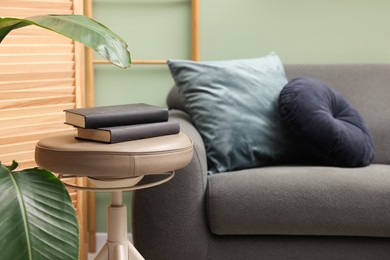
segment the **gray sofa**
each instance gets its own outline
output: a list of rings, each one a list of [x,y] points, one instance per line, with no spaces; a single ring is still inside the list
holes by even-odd
[[[199,134],[192,124],[190,116],[185,112],[175,87],[168,96],[168,106],[173,109],[170,114],[171,120],[180,120],[182,131],[191,137],[194,143],[194,156],[192,162],[185,168],[177,171],[176,176],[169,182],[161,186],[136,192],[133,207],[133,233],[136,247],[146,259],[183,259],[187,260],[216,259],[266,259],[333,259],[363,259],[367,260],[390,259],[390,65],[361,64],[357,65],[285,65],[286,74],[290,79],[299,76],[310,76],[322,80],[342,93],[363,116],[373,137],[376,151],[373,163],[369,166],[361,168],[344,168],[313,166],[273,166],[218,174],[207,176],[206,154],[203,142]]]

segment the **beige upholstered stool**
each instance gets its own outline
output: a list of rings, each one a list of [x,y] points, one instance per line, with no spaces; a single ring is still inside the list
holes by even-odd
[[[122,200],[122,192],[155,186],[165,182],[173,177],[174,171],[187,165],[192,160],[192,141],[185,135],[181,133],[174,135],[170,135],[113,144],[106,144],[77,140],[74,133],[69,133],[49,137],[39,141],[36,147],[35,156],[36,163],[40,166],[56,173],[60,174],[60,178],[65,178],[71,176],[86,176],[92,182],[94,187],[70,187],[83,190],[112,192],[112,198],[111,204],[107,210],[107,242],[97,255],[95,259],[123,260],[144,259],[127,239],[127,210]],[[164,178],[156,182],[137,185],[144,176],[153,174],[167,174]]]

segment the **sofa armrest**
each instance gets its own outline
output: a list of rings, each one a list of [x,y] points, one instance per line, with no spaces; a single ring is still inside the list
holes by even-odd
[[[183,101],[183,99],[179,92],[179,89],[176,85],[172,87],[167,96],[166,102],[169,109],[173,109],[183,111],[187,113],[189,113],[188,112],[185,107]]]
[[[191,118],[188,113],[178,110],[171,110],[169,115],[170,120],[178,121],[180,124],[181,133],[182,132],[185,134],[192,140],[193,144],[194,154],[195,159],[197,160],[199,165],[197,170],[201,173],[203,177],[202,179],[206,182],[207,176],[207,163],[205,146],[203,140],[200,135],[198,131],[192,123]]]
[[[189,136],[193,142],[194,146],[194,151],[192,161],[184,168],[176,171],[175,177],[165,184],[149,189],[136,191],[133,203],[133,232],[135,245],[142,255],[147,259],[206,259],[208,241],[210,235],[207,224],[205,201],[205,194],[207,178],[207,166],[205,148],[201,137],[196,129],[191,122],[190,116],[184,112],[176,110],[170,111],[170,120],[180,121],[181,131]]]

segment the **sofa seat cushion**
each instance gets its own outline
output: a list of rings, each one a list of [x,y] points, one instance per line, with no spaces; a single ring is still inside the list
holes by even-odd
[[[219,235],[314,235],[390,237],[390,165],[373,164],[366,167],[351,169],[347,168],[309,166],[289,166],[267,167],[231,172],[221,175],[212,175],[208,177],[207,198],[208,221],[212,233]]]

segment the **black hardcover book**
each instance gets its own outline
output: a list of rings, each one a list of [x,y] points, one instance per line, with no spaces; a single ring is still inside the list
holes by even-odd
[[[142,103],[137,103],[135,104],[130,104],[110,106],[105,106],[86,108],[80,108],[64,110],[65,114],[65,123],[78,127],[85,128],[96,128],[114,126],[160,122],[168,121],[168,110],[165,108]]]
[[[180,129],[179,122],[173,121],[169,121],[167,122],[161,122],[144,124],[140,124],[120,126],[107,127],[95,129],[77,128],[77,134],[76,138],[79,139],[89,140],[107,143],[115,143],[135,140],[139,139],[155,137],[159,136],[175,134],[179,133]]]

